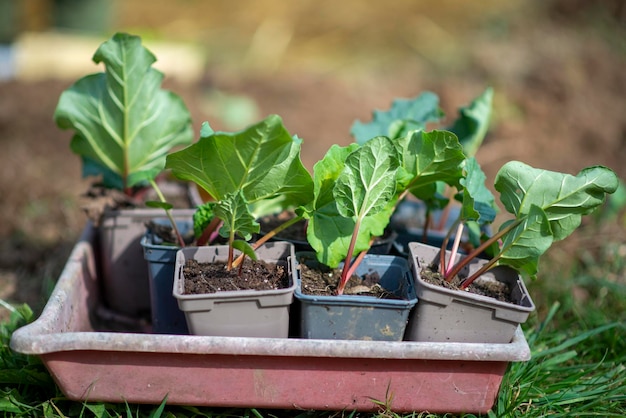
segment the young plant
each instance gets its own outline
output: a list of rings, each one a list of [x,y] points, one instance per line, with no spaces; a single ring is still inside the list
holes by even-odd
[[[354,227],[345,259],[342,275],[336,292],[341,295],[352,272],[352,260],[356,243],[361,226],[369,218],[384,211],[395,196],[397,182],[396,177],[400,164],[398,151],[390,139],[386,137],[375,137],[353,152],[347,157],[344,168],[338,177],[333,190],[333,196],[337,203],[337,210],[340,215],[354,220]]]
[[[352,144],[346,147],[332,146],[323,159],[314,166],[314,199],[310,205],[301,209],[308,220],[307,238],[316,253],[319,262],[334,268],[345,261],[338,293],[342,292],[347,280],[371,245],[373,239],[383,234],[398,201],[410,192],[425,197],[431,196],[436,193],[435,183],[439,181],[456,186],[462,176],[460,165],[465,158],[458,140],[453,133],[442,131],[425,132],[413,130],[401,139],[393,140],[386,137],[375,137],[362,145]],[[352,257],[358,253],[358,257],[353,262]]]
[[[141,186],[154,179],[163,170],[167,154],[175,146],[189,144],[194,139],[190,115],[182,100],[174,93],[161,89],[163,74],[151,66],[156,60],[154,55],[142,45],[139,37],[118,32],[98,48],[93,57],[94,63],[103,63],[106,71],[83,77],[62,93],[53,117],[60,128],[74,130],[71,146],[71,150],[83,158],[83,176],[99,175],[105,187],[121,190],[131,197],[134,186]]]
[[[259,225],[253,220],[262,216],[289,208],[304,205],[312,199],[313,182],[310,175],[300,160],[300,139],[290,135],[283,125],[280,117],[274,115],[237,133],[214,132],[206,122],[202,125],[200,141],[167,157],[166,168],[171,169],[173,175],[183,180],[194,182],[216,200],[203,206],[204,215],[195,219],[204,223],[203,228],[209,230],[206,236],[220,225],[218,220],[224,222],[219,234],[229,239],[229,270],[235,264],[232,257],[233,248],[241,249],[245,254],[253,254],[253,249],[247,242],[251,233],[258,232]],[[243,237],[244,241],[234,239],[238,234]]]
[[[94,63],[103,63],[106,71],[83,77],[62,93],[54,114],[55,121],[61,129],[74,129],[74,135],[71,142],[71,150],[83,158],[83,176],[100,176],[103,187],[123,191],[127,197],[133,198],[137,187],[151,185],[159,197],[161,202],[154,202],[148,205],[163,208],[171,222],[181,245],[185,245],[170,212],[171,206],[166,201],[155,180],[158,174],[163,171],[167,155],[173,147],[192,143],[193,135],[190,113],[180,98],[172,92],[161,89],[163,74],[152,67],[157,58],[142,45],[139,37],[123,33],[118,33],[99,47],[93,57]]]
[[[582,216],[591,213],[604,202],[605,196],[612,193],[617,189],[619,182],[614,172],[607,167],[595,166],[585,168],[575,176],[567,174],[534,168],[518,161],[513,161],[504,165],[497,174],[494,187],[500,194],[500,200],[507,211],[514,215],[514,219],[505,222],[496,233],[462,260],[450,268],[442,267],[442,273],[447,281],[451,281],[465,265],[489,247],[495,248],[495,255],[479,270],[463,281],[461,287],[465,288],[485,272],[497,265],[507,265],[530,277],[535,277],[537,273],[539,257],[556,241],[566,238],[581,224]],[[471,200],[465,200],[463,206],[472,204]]]

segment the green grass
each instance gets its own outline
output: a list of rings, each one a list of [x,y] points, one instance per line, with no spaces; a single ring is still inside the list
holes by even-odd
[[[511,364],[504,378],[497,401],[488,417],[597,417],[626,416],[626,243],[621,242],[619,234],[605,240],[603,231],[626,225],[626,218],[617,223],[615,217],[610,223],[592,224],[582,229],[579,239],[583,248],[567,255],[574,263],[566,269],[558,256],[547,258],[543,265],[541,279],[528,285],[538,308],[524,327],[532,353],[531,361]],[[425,418],[451,416],[420,413],[397,415],[387,408],[387,400],[376,400],[381,410],[377,415],[346,411],[333,413],[326,412],[274,411],[251,409],[200,408],[162,405],[138,405],[90,403],[77,403],[65,399],[38,358],[12,352],[8,346],[12,331],[34,319],[28,306],[12,307],[2,301],[0,309],[12,309],[10,320],[0,324],[0,412],[6,416],[87,417],[239,417],[261,418],[282,417],[421,417]],[[604,237],[598,245],[597,237]]]

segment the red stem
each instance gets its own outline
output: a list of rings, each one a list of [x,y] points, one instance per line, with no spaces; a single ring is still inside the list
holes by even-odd
[[[207,244],[213,232],[216,231],[222,220],[218,218],[220,217],[215,216],[209,224],[203,231],[200,237],[198,238],[197,243],[198,246],[203,246]]]
[[[505,228],[499,231],[487,240],[485,241],[468,255],[460,261],[445,275],[446,281],[450,281],[468,264],[481,253],[494,243],[496,242],[518,225],[522,221],[517,220]],[[472,282],[478,276],[474,277],[477,274],[473,274]],[[489,267],[493,266],[493,264],[490,260]],[[493,259],[497,261],[498,256]],[[485,272],[485,269],[481,274]]]
[[[255,250],[259,248],[263,244],[287,228],[291,226],[304,218],[301,216],[297,216],[280,225],[269,232],[262,237],[253,244],[252,247]],[[242,263],[246,255],[242,253],[238,257],[232,264],[236,267]]]
[[[352,257],[356,243],[357,238],[360,227],[361,220],[357,218],[353,233],[344,264],[344,266],[338,287],[337,288],[337,295],[342,295],[346,285],[350,277],[348,274],[352,263]]]
[[[444,237],[440,251],[440,274],[444,277],[446,277],[446,269],[447,271],[445,259],[446,251],[448,244],[449,240],[455,225],[456,225],[461,221],[459,220],[461,219],[457,220],[453,226],[449,229]]]

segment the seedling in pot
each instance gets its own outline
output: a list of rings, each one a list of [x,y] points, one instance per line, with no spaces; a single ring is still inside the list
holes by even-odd
[[[259,226],[255,220],[261,216],[305,204],[312,198],[312,179],[300,160],[300,139],[290,135],[283,125],[280,117],[273,115],[256,124],[236,133],[214,132],[206,122],[202,125],[200,141],[167,157],[166,168],[172,169],[172,174],[180,179],[194,182],[214,198],[214,202],[207,203],[200,210],[203,214],[194,218],[195,222],[202,223],[203,237],[197,244],[201,245],[216,230],[229,240],[228,270],[241,263],[242,259],[235,261],[233,257],[233,249],[237,248],[247,255],[254,257],[254,248],[247,242],[253,233],[258,232]]]
[[[514,215],[514,219],[504,222],[499,230],[472,252],[456,264],[451,260],[446,268],[444,261],[441,265],[441,272],[448,283],[475,257],[490,248],[494,255],[484,266],[462,282],[461,288],[465,288],[485,272],[497,265],[507,265],[532,278],[537,275],[539,258],[554,242],[566,238],[581,224],[582,216],[590,214],[603,203],[606,195],[616,191],[619,181],[614,172],[607,167],[595,166],[585,168],[575,176],[567,174],[534,168],[518,161],[511,161],[503,166],[496,175],[495,188],[500,194],[500,200],[507,211]],[[469,199],[464,201],[464,209],[468,208],[474,203]],[[440,254],[446,254],[443,247]]]
[[[118,33],[99,47],[93,57],[94,63],[103,63],[106,71],[83,77],[62,93],[54,114],[55,121],[61,129],[71,129],[75,132],[71,142],[71,150],[83,158],[83,176],[99,176],[103,187],[122,191],[129,199],[135,197],[138,188],[142,190],[150,184],[158,191],[155,179],[163,171],[167,155],[173,147],[192,143],[193,133],[190,114],[181,99],[174,93],[161,89],[163,74],[151,66],[156,60],[154,55],[142,45],[139,37],[123,33]]]
[[[460,165],[465,157],[456,136],[450,132],[440,131],[426,132],[414,131],[395,141],[383,136],[373,138],[362,145],[352,144],[346,147],[333,146],[321,161],[314,166],[314,199],[310,205],[300,209],[309,222],[307,238],[321,263],[335,269],[344,260],[344,267],[341,283],[337,290],[340,295],[347,280],[369,248],[373,239],[383,234],[398,201],[410,192],[423,196],[432,196],[436,191],[435,183],[439,181],[456,186],[462,176]],[[359,255],[352,261],[354,254]]]
[[[390,140],[385,137],[376,137],[369,141],[349,155],[333,189],[333,196],[337,203],[337,209],[340,215],[344,217],[354,219],[354,227],[345,259],[342,275],[337,290],[337,294],[341,295],[358,262],[353,267],[353,257],[356,243],[362,224],[378,214],[383,212],[395,196],[396,182],[396,176],[400,165],[398,151]]]

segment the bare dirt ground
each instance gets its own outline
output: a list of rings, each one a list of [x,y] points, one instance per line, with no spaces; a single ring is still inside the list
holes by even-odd
[[[288,129],[304,139],[302,158],[309,169],[332,143],[346,144],[350,142],[349,129],[355,119],[367,120],[374,108],[386,109],[394,97],[412,97],[427,89],[437,93],[448,116],[454,116],[458,107],[464,105],[490,85],[495,89],[495,113],[491,130],[477,157],[491,181],[499,167],[508,160],[517,159],[538,167],[575,173],[587,165],[602,164],[613,168],[622,179],[626,179],[626,51],[623,23],[611,22],[611,29],[591,25],[575,13],[557,10],[533,27],[512,27],[506,35],[475,40],[465,54],[465,65],[456,71],[440,71],[440,66],[394,62],[386,66],[377,66],[375,73],[349,75],[288,69],[278,70],[266,75],[234,74],[210,67],[205,81],[191,86],[168,79],[166,87],[181,95],[192,111],[196,132],[204,119],[219,129],[222,123],[212,113],[211,92],[217,89],[230,94],[246,95],[256,102],[262,116],[272,113],[281,114]],[[80,197],[89,182],[80,178],[80,161],[69,149],[70,133],[58,130],[51,119],[59,94],[72,83],[66,79],[32,82],[10,81],[0,83],[0,259],[0,298],[15,303],[25,302],[36,308],[45,300],[86,220],[80,209]]]

